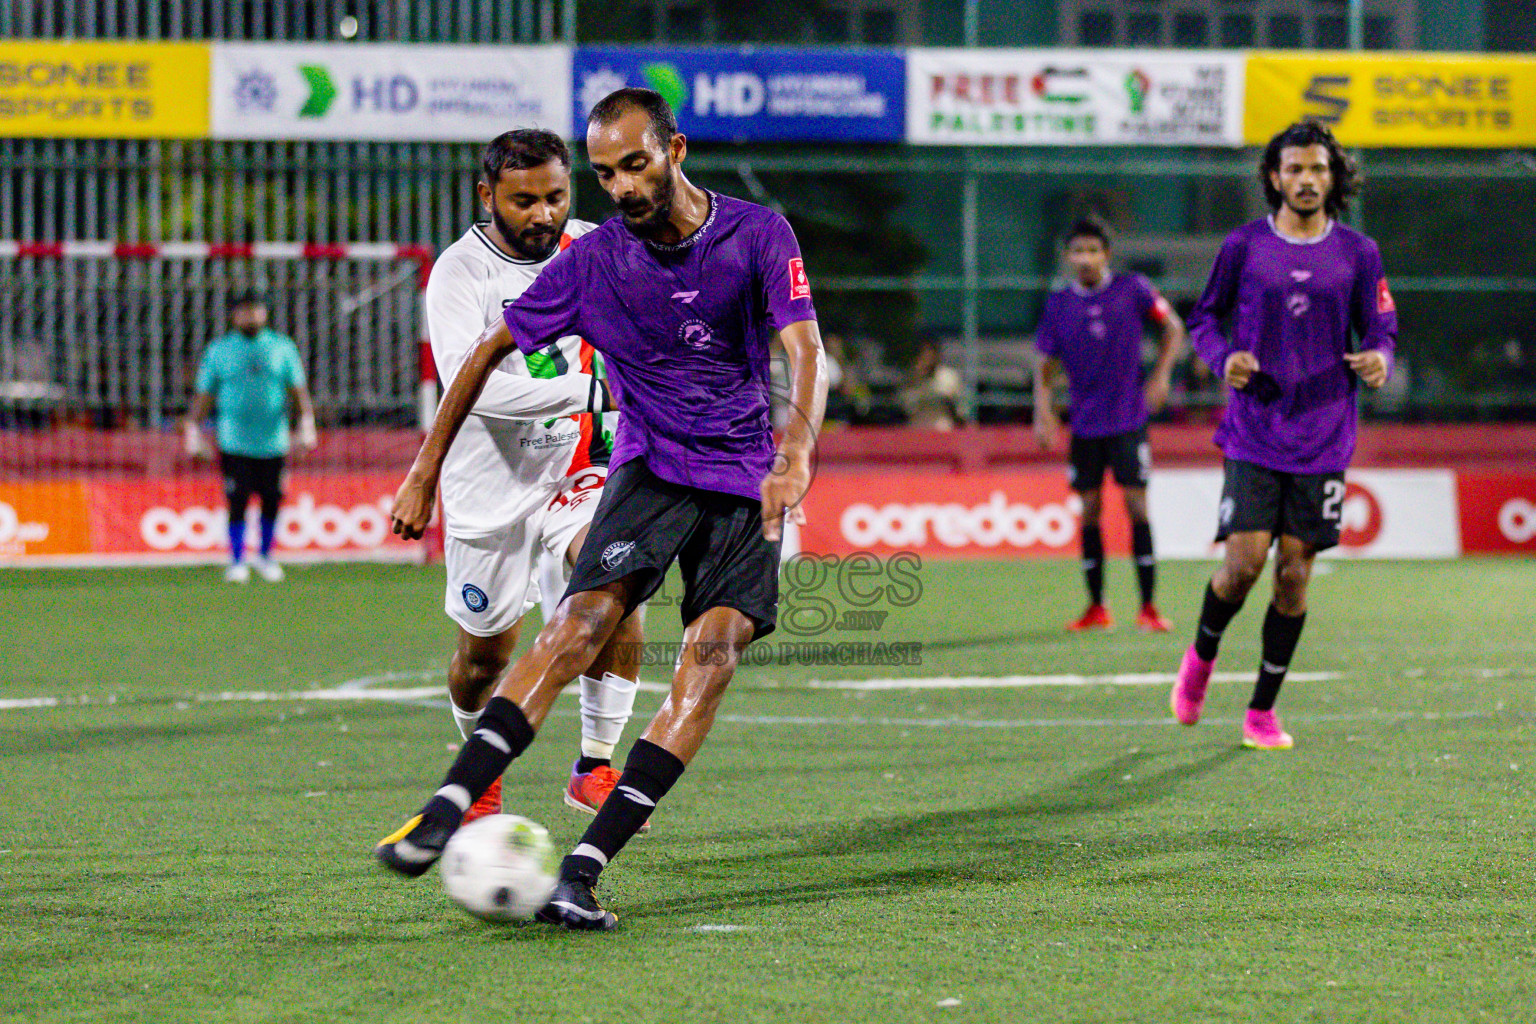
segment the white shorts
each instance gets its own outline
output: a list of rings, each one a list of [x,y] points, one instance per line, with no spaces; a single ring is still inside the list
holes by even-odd
[[[444,537],[444,552],[447,574],[444,612],[467,632],[477,636],[496,636],[512,628],[540,599],[540,589],[533,572],[542,557],[563,564],[568,549],[581,529],[591,521],[606,481],[606,467],[593,466],[564,479],[547,505],[540,511],[493,534],[475,538]]]

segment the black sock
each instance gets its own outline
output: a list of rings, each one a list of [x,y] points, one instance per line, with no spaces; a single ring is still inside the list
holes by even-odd
[[[607,758],[598,758],[581,755],[575,765],[575,772],[578,774],[588,774],[598,767],[605,766],[611,766],[611,760]]]
[[[1091,604],[1100,606],[1103,602],[1104,558],[1102,532],[1099,526],[1085,526],[1081,529],[1082,566]]]
[[[1249,707],[1256,710],[1267,711],[1273,708],[1304,626],[1306,615],[1288,616],[1280,613],[1272,603],[1268,608],[1262,631],[1262,659],[1258,677]]]
[[[1150,522],[1134,522],[1132,528],[1132,546],[1142,606],[1151,605],[1153,601],[1155,588],[1156,564]]]
[[[1216,658],[1222,636],[1229,623],[1241,608],[1243,601],[1227,602],[1216,595],[1212,584],[1208,584],[1194,641],[1195,652],[1203,660],[1212,661]]]
[[[630,750],[625,767],[613,791],[605,801],[573,852],[562,861],[561,872],[562,880],[580,879],[590,884],[595,883],[601,871],[648,819],[660,799],[675,785],[685,766],[677,757],[659,746],[638,738]]]
[[[521,754],[534,739],[535,733],[520,708],[507,698],[493,697],[480,714],[473,732],[461,748],[442,785],[422,811],[425,818],[457,824],[467,810],[502,774],[511,761]]]

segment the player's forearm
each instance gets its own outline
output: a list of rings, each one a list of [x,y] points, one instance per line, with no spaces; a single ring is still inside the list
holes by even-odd
[[[1055,415],[1055,386],[1057,362],[1054,358],[1046,357],[1040,363],[1035,374],[1033,388],[1036,413],[1047,415]]]
[[[1163,326],[1159,351],[1153,372],[1166,376],[1170,373],[1173,365],[1182,352],[1186,336],[1183,322],[1175,315],[1171,313]]]
[[[607,411],[609,407],[608,393],[602,381],[590,374],[578,373],[563,374],[554,378],[528,378],[498,371],[492,373],[474,406],[474,414],[488,418],[513,421],[524,421]]]
[[[195,394],[187,414],[185,423],[196,428],[211,414],[213,401],[210,393],[200,392]]]
[[[479,396],[495,366],[515,347],[505,322],[498,320],[485,330],[454,378],[439,406],[431,428],[419,451],[411,470],[411,475],[419,479],[435,480],[455,436],[473,410]]]
[[[828,374],[824,349],[814,321],[805,321],[787,328],[781,335],[790,366],[790,405],[793,412],[789,418],[779,450],[788,457],[808,456],[823,423],[828,387]]]

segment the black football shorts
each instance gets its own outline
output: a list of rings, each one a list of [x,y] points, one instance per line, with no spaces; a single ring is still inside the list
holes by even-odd
[[[1255,531],[1295,537],[1319,551],[1336,546],[1340,538],[1345,487],[1344,473],[1296,474],[1273,470],[1250,462],[1228,459],[1225,464],[1224,488],[1219,510],[1219,524],[1216,539],[1222,541],[1232,534]]]
[[[1106,468],[1110,469],[1117,484],[1122,487],[1147,487],[1151,463],[1146,426],[1131,431],[1099,437],[1080,437],[1074,434],[1071,438],[1069,456],[1069,482],[1071,489],[1081,493],[1101,489]]]
[[[755,623],[754,640],[770,633],[776,627],[780,542],[768,542],[762,535],[761,501],[672,483],[655,476],[641,459],[632,459],[611,471],[567,587],[566,595],[590,590],[631,575],[639,585],[631,589],[627,613],[645,602],[659,589],[673,561],[680,565],[685,588],[680,615],[685,626],[707,610],[720,606],[736,608]]]

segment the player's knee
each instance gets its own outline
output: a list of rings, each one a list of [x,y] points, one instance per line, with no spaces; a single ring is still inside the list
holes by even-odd
[[[1096,527],[1100,524],[1102,512],[1102,502],[1100,492],[1082,492],[1080,496],[1082,504],[1081,516],[1083,525]]]
[[[507,660],[492,652],[484,651],[466,651],[461,649],[455,652],[450,665],[450,687],[457,697],[462,694],[478,694],[492,687],[506,667]]]
[[[613,613],[606,605],[583,600],[578,595],[561,603],[554,621],[556,643],[568,650],[578,651],[595,656],[614,631],[615,625]]]
[[[1304,603],[1311,572],[1311,562],[1301,559],[1283,559],[1277,564],[1275,576],[1276,603],[1284,614],[1289,607],[1296,607]]]
[[[1264,557],[1243,556],[1228,559],[1224,569],[1230,589],[1235,589],[1238,594],[1245,595],[1257,582],[1264,568]]]

